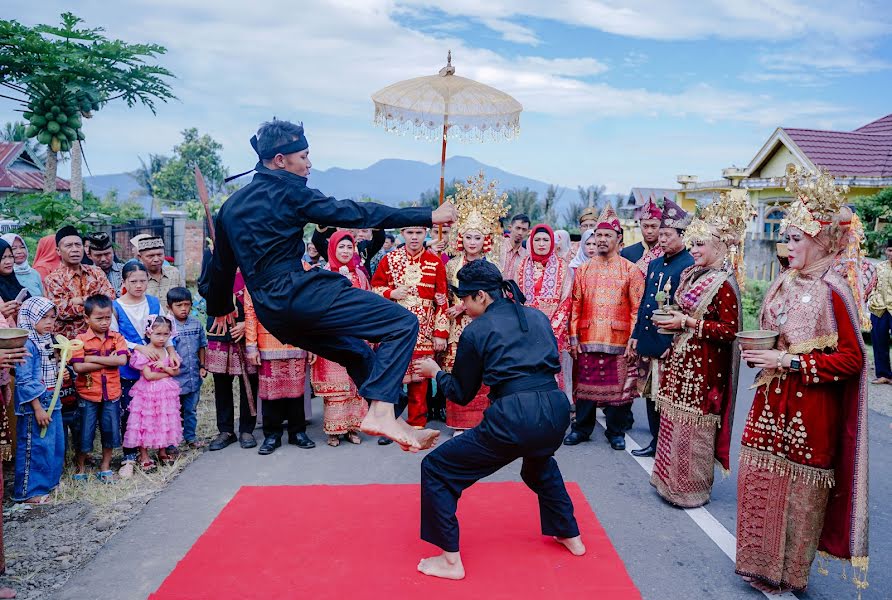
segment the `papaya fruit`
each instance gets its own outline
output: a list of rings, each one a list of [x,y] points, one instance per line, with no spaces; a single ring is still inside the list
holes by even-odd
[[[54,137],[53,137],[49,145],[50,149],[54,152],[59,152],[61,149],[61,142],[58,138]]]
[[[37,136],[37,139],[40,144],[47,145],[51,144],[52,136],[48,131],[44,129],[39,132]]]
[[[46,125],[46,129],[52,134],[55,134],[59,132],[61,128],[60,124],[53,120],[49,120]]]
[[[31,124],[39,128],[45,127],[47,121],[44,116],[40,115],[34,115],[30,120]]]

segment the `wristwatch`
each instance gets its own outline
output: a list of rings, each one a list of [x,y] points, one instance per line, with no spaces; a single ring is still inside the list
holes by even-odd
[[[790,369],[794,371],[799,371],[801,368],[801,360],[799,356],[795,356],[797,357],[791,359],[790,365]]]

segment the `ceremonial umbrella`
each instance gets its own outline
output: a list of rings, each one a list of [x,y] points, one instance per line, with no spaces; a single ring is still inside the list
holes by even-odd
[[[414,134],[416,138],[432,140],[440,138],[442,142],[439,204],[444,202],[446,147],[448,140],[469,141],[510,140],[519,134],[519,120],[522,105],[509,95],[496,89],[473,80],[455,75],[455,68],[451,65],[451,50],[447,57],[447,65],[436,75],[412,78],[388,86],[371,95],[375,106],[375,123],[392,132]]]

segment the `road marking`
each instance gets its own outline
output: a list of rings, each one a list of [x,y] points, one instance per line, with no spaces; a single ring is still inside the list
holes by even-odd
[[[703,507],[690,509],[681,508],[732,562],[736,562],[736,537],[729,531],[710,513]],[[647,473],[649,477],[652,473],[655,459],[648,457],[637,457],[631,454],[632,450],[637,450],[642,447],[632,438],[627,434],[625,435],[626,451]],[[762,592],[765,597],[774,600],[797,600],[796,596],[789,592],[782,594],[770,594]],[[600,412],[597,417],[598,422],[606,431],[606,420]]]

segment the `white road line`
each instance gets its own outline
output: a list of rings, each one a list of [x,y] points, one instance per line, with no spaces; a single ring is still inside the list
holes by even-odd
[[[732,562],[736,561],[736,537],[729,531],[710,513],[703,507],[691,509],[682,509],[719,548]],[[631,455],[631,451],[641,449],[640,445],[629,435],[625,435],[626,451],[650,476],[654,466],[654,459],[649,457],[638,457]],[[796,596],[789,592],[782,594],[770,594],[762,592],[765,597],[774,600],[797,600]],[[599,413],[597,419],[600,425],[606,430],[606,422],[603,415]]]

